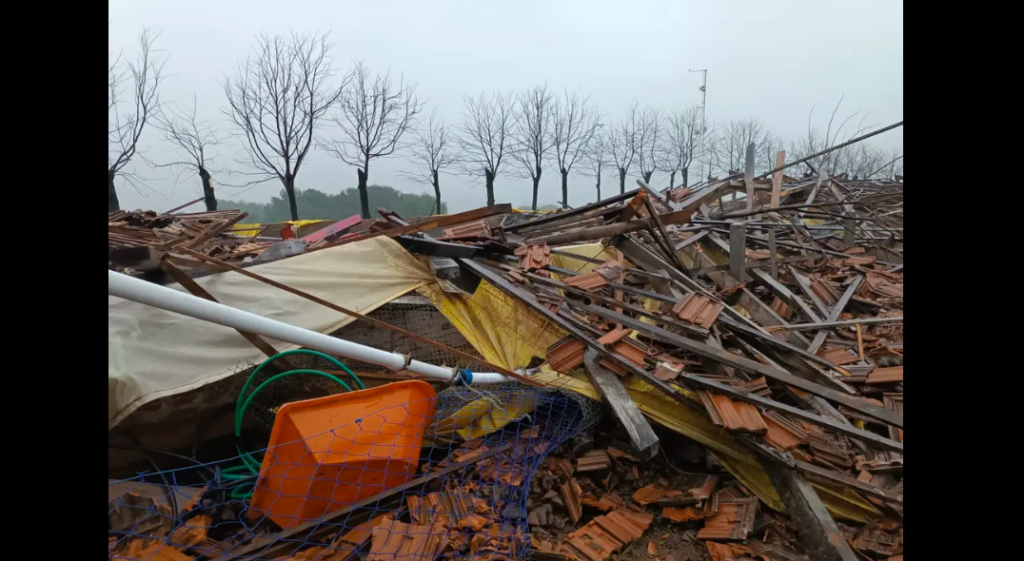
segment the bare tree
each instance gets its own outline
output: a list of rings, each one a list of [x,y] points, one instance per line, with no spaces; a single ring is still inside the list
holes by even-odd
[[[653,173],[657,170],[662,123],[662,116],[658,110],[645,108],[641,114],[638,122],[637,137],[637,162],[640,173],[645,183],[649,184]]]
[[[763,142],[767,129],[763,123],[756,119],[731,120],[719,129],[713,137],[711,150],[712,160],[714,169],[725,175],[729,175],[744,171],[746,148],[750,143],[755,143],[755,148]]]
[[[454,132],[446,126],[444,122],[435,120],[435,111],[431,111],[426,130],[417,132],[416,137],[411,149],[411,158],[416,165],[417,169],[411,172],[401,172],[404,177],[419,183],[430,184],[434,189],[436,200],[436,214],[442,214],[441,194],[439,177],[442,172],[458,163],[460,158],[460,150],[457,144]]]
[[[340,99],[338,115],[331,120],[342,129],[343,140],[325,140],[321,143],[326,150],[344,162],[357,168],[358,188],[362,218],[370,218],[367,186],[370,160],[394,154],[405,134],[416,125],[416,121],[423,105],[415,95],[416,84],[406,84],[401,77],[396,87],[388,72],[371,76],[371,69],[361,61],[357,61],[346,81],[352,85]]]
[[[670,188],[674,188],[675,174],[680,173],[683,187],[688,186],[689,169],[696,157],[703,127],[700,107],[692,106],[682,110],[673,112],[666,118],[665,127],[661,149],[661,161],[659,167],[670,174]]]
[[[791,146],[795,158],[800,158],[842,143],[859,135],[872,125],[864,125],[865,116],[860,119],[858,127],[847,129],[847,124],[861,112],[854,112],[837,125],[835,121],[843,99],[842,95],[831,114],[823,136],[813,124],[814,106],[809,113],[808,120],[807,135]],[[804,163],[810,173],[815,174],[821,169],[831,175],[837,175],[840,171],[841,164],[847,151],[859,149],[854,144],[811,159]]]
[[[620,194],[625,193],[625,181],[627,173],[631,165],[636,158],[638,145],[638,130],[641,126],[639,122],[641,118],[638,104],[635,100],[629,107],[626,118],[615,128],[610,129],[606,137],[608,152],[619,174]]]
[[[210,149],[216,146],[222,140],[207,122],[198,120],[196,97],[193,93],[191,107],[171,106],[157,119],[156,127],[162,132],[163,139],[175,146],[175,150],[185,159],[166,163],[150,163],[155,167],[173,167],[179,169],[179,176],[186,171],[194,171],[200,178],[207,211],[217,211],[217,202],[213,186],[210,165],[215,157],[210,154]]]
[[[766,173],[774,169],[778,152],[785,149],[785,143],[781,137],[767,129],[756,145],[755,170],[757,174]]]
[[[121,209],[115,186],[115,179],[119,174],[138,189],[133,174],[124,171],[138,152],[138,144],[147,123],[157,115],[160,107],[159,90],[165,58],[158,57],[152,48],[158,35],[147,29],[139,35],[139,52],[134,62],[125,62],[119,55],[108,69],[108,210],[113,211]],[[126,80],[131,88],[126,92],[121,90]]]
[[[586,156],[600,126],[600,116],[590,102],[589,96],[584,96],[577,91],[570,93],[566,90],[562,99],[555,101],[552,110],[552,141],[557,168],[561,176],[562,202],[563,208],[568,208],[568,177],[574,165]]]
[[[226,80],[224,87],[229,106],[225,112],[245,141],[244,146],[247,157],[242,163],[252,167],[267,180],[275,178],[281,181],[287,194],[292,220],[298,219],[294,182],[312,144],[315,130],[329,110],[340,99],[345,83],[336,86],[330,83],[334,74],[329,53],[332,46],[327,35],[291,33],[287,36],[258,35],[253,52],[239,64],[235,78]]]
[[[601,201],[601,179],[603,174],[613,163],[610,157],[610,152],[608,146],[607,135],[601,131],[604,126],[599,124],[598,129],[588,146],[585,159],[586,165],[584,175],[595,178],[595,182],[597,201]]]
[[[512,150],[510,154],[516,165],[515,176],[532,181],[532,210],[537,208],[539,185],[543,169],[543,165],[553,147],[552,122],[553,96],[545,85],[535,87],[517,96],[518,114],[512,137]]]
[[[489,98],[483,94],[475,98],[468,96],[464,98],[465,112],[465,120],[460,131],[459,140],[463,155],[461,162],[463,173],[476,176],[483,176],[485,180],[488,207],[494,204],[494,181],[504,169],[503,165],[510,150],[511,137],[516,126],[517,113],[514,93],[510,92],[504,94],[495,92]]]

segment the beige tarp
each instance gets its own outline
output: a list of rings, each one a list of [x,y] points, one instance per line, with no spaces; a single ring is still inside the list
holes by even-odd
[[[159,398],[185,392],[226,377],[266,357],[233,329],[114,297],[108,297],[108,428],[113,427],[142,405]],[[356,311],[368,312],[434,279],[429,271],[391,239],[380,237],[253,267],[252,271]],[[198,283],[222,303],[269,318],[324,333],[332,332],[351,322],[353,318],[236,273],[227,272],[198,279]],[[270,339],[269,343],[279,350],[287,350],[296,346]],[[184,291],[178,284],[171,284],[169,288]]]

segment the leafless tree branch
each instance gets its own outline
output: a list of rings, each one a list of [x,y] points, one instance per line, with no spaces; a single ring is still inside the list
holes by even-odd
[[[568,177],[576,163],[585,157],[599,129],[601,116],[590,102],[590,98],[577,91],[571,92],[565,91],[561,99],[556,99],[552,108],[552,145],[555,163],[562,180],[562,200],[563,208],[568,208]]]
[[[229,106],[225,112],[243,140],[246,156],[242,163],[281,180],[288,195],[292,219],[299,219],[295,198],[295,179],[311,147],[315,130],[329,110],[341,97],[345,83],[335,86],[330,83],[334,74],[329,53],[332,46],[327,35],[293,33],[288,35],[258,36],[252,53],[238,65],[235,77],[227,79],[224,86]]]
[[[487,205],[494,205],[494,181],[503,170],[503,166],[510,151],[511,138],[517,123],[518,112],[516,110],[514,92],[502,93],[495,92],[489,97],[483,94],[475,98],[468,96],[464,98],[465,114],[458,138],[462,150],[461,169],[466,175],[482,176],[486,179]]]
[[[439,215],[442,211],[439,175],[459,163],[461,156],[461,151],[457,143],[454,131],[443,122],[436,119],[436,109],[431,113],[425,130],[418,131],[412,144],[410,160],[416,165],[415,171],[404,171],[400,172],[402,176],[411,181],[418,183],[431,185],[435,191],[436,204],[435,209]]]
[[[416,124],[423,105],[415,95],[416,84],[406,84],[401,76],[396,86],[392,80],[389,72],[373,75],[370,68],[361,61],[356,61],[346,80],[351,86],[340,98],[337,113],[331,120],[341,129],[342,140],[323,139],[319,144],[330,153],[347,164],[357,168],[358,188],[363,218],[370,218],[367,185],[370,160],[389,156],[402,147],[402,139]]]
[[[138,144],[147,123],[157,115],[160,110],[159,88],[166,58],[160,57],[153,48],[159,34],[147,29],[139,35],[139,52],[134,62],[125,62],[122,69],[123,58],[119,55],[108,68],[108,210],[118,210],[120,206],[114,185],[115,178],[120,175],[138,190],[138,181],[128,181],[128,173],[124,171],[138,152]],[[122,86],[127,80],[131,85],[130,91],[123,95]]]

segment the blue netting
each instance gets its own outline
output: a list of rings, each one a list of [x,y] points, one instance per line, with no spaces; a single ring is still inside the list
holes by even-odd
[[[164,559],[169,547],[195,558],[337,560],[366,558],[373,561],[475,558],[526,559],[529,555],[527,501],[532,476],[548,453],[600,419],[598,403],[569,392],[510,384],[474,388],[452,387],[432,399],[416,400],[368,412],[340,409],[329,414],[339,422],[329,430],[310,435],[300,431],[318,412],[279,414],[274,447],[250,454],[261,475],[247,475],[241,457],[184,469],[144,474],[109,484],[109,559]],[[283,434],[303,434],[301,439],[281,440]],[[502,427],[485,434],[487,425]]]

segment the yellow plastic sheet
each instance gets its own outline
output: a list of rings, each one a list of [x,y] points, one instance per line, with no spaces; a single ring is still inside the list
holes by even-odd
[[[545,356],[547,347],[556,342],[566,334],[529,308],[483,279],[472,297],[444,292],[436,283],[424,286],[419,289],[487,361],[511,370],[527,365],[534,356]],[[439,424],[438,435],[451,434],[452,430],[462,438],[469,439],[482,437],[533,411],[536,401],[524,398],[516,403],[496,405],[485,398],[473,401]]]

